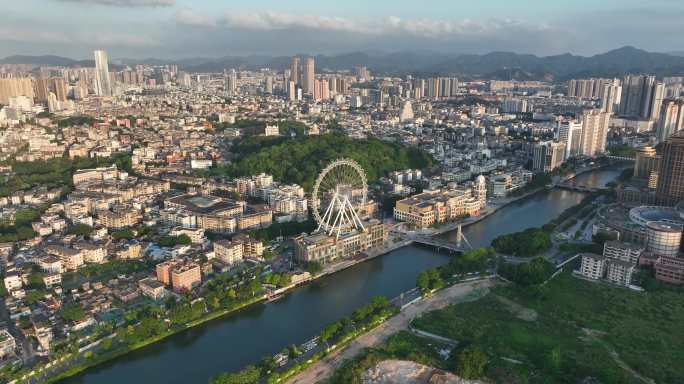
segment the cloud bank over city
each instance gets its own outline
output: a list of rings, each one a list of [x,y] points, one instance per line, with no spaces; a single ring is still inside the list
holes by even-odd
[[[175,0],[56,0],[62,2],[69,3],[67,2],[84,4],[99,5],[111,6],[120,7],[160,7],[171,6],[175,5]]]
[[[507,2],[492,0],[483,2],[481,8],[429,0],[419,5],[405,1],[380,1],[374,5],[352,0],[348,6],[303,0],[283,2],[258,0],[246,4],[220,1],[152,0],[28,0],[11,3],[7,8],[5,23],[0,28],[0,55],[23,54],[57,54],[79,58],[85,57],[95,48],[109,49],[114,57],[148,57],[177,58],[198,56],[209,57],[256,54],[286,55],[296,53],[337,53],[355,51],[437,51],[443,53],[483,53],[493,51],[510,51],[543,55],[570,53],[589,55],[630,44],[650,51],[684,50],[684,46],[677,37],[684,33],[684,26],[680,21],[684,15],[684,5],[677,2],[657,0],[659,7],[644,8],[636,1],[607,1],[599,6],[580,0],[571,5],[550,5],[534,0],[516,3],[515,9]]]

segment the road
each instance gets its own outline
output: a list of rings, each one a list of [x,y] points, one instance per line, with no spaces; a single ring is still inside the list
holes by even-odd
[[[346,360],[353,358],[366,348],[379,346],[391,335],[401,330],[407,329],[412,319],[423,313],[443,308],[450,304],[464,301],[475,289],[491,287],[497,283],[493,278],[458,284],[437,292],[432,296],[411,305],[395,316],[376,328],[360,336],[343,348],[333,352],[294,377],[289,380],[287,384],[307,384],[319,382],[331,376],[334,371]]]

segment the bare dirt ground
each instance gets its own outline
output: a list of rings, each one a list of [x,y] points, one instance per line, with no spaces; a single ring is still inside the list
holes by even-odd
[[[446,372],[427,366],[410,361],[396,360],[387,360],[379,363],[374,367],[365,372],[361,379],[364,384],[466,384],[482,384],[482,381],[471,381],[460,378],[452,373]]]

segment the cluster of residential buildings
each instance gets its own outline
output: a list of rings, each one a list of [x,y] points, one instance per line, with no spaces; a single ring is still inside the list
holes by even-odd
[[[475,181],[469,186],[459,188],[455,186],[428,191],[397,201],[394,210],[394,218],[398,221],[405,222],[416,228],[424,229],[436,225],[466,217],[478,216],[487,205],[487,191],[486,180],[484,176],[478,176]]]
[[[111,165],[75,170],[70,185],[59,188],[38,185],[0,195],[0,223],[13,226],[19,209],[42,207],[40,217],[30,224],[36,235],[15,244],[0,244],[6,305],[14,325],[0,331],[0,361],[23,339],[37,340],[41,353],[48,353],[55,341],[126,311],[141,300],[161,300],[172,295],[195,293],[216,274],[233,272],[246,264],[262,264],[269,245],[244,235],[277,223],[308,221],[312,203],[303,186],[285,183],[265,173],[234,178],[210,176],[213,169],[230,165],[239,156],[231,150],[233,141],[251,136],[269,136],[263,140],[280,140],[290,136],[341,133],[359,139],[372,137],[430,152],[438,166],[434,170],[404,169],[384,175],[371,191],[378,198],[387,194],[400,198],[391,212],[394,219],[419,230],[485,212],[489,200],[507,198],[524,189],[538,173],[549,173],[570,161],[590,162],[614,144],[638,147],[634,179],[617,190],[621,207],[605,213],[595,230],[616,234],[621,242],[608,242],[602,255],[582,255],[582,275],[629,286],[636,268],[650,266],[659,280],[681,284],[684,272],[679,252],[680,221],[629,214],[632,208],[655,205],[676,206],[684,197],[683,138],[679,133],[684,123],[681,94],[684,81],[671,78],[660,81],[649,75],[628,76],[623,79],[581,79],[569,81],[565,94],[556,93],[556,84],[538,81],[467,80],[448,76],[424,77],[379,77],[360,64],[349,71],[317,71],[314,57],[294,57],[286,68],[228,69],[221,73],[188,73],[173,65],[137,65],[109,66],[106,52],[95,52],[95,68],[35,68],[3,66],[0,75],[0,159],[24,161],[89,158],[106,163],[118,156],[130,157],[130,168]],[[389,229],[378,217],[377,202],[359,208],[361,225],[334,235],[323,230],[294,236],[294,262],[326,264],[352,260],[388,243]],[[143,271],[74,284],[73,276],[112,262],[136,263],[150,261],[155,265]],[[79,305],[87,316],[67,323],[59,314],[65,305]],[[11,167],[0,167],[0,182],[14,177]],[[303,132],[286,131],[284,122],[301,124]],[[87,234],[69,232],[78,225],[87,227]],[[161,238],[171,239],[172,246],[160,246]],[[661,152],[653,147],[662,142]]]

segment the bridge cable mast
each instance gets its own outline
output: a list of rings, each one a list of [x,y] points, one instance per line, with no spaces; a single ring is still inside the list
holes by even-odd
[[[459,248],[461,248],[464,241],[468,248],[472,250],[473,248],[472,246],[468,240],[465,236],[462,231],[462,225],[458,223],[456,238],[456,243]]]

